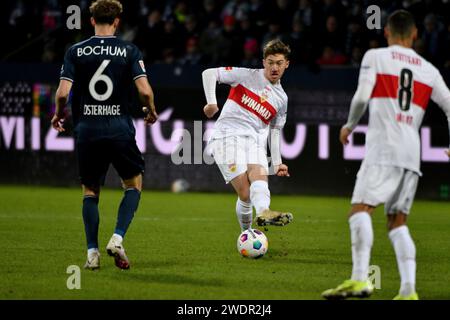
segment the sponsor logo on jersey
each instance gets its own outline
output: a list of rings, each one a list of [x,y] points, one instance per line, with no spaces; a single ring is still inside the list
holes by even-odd
[[[84,56],[97,55],[101,55],[118,56],[125,57],[127,56],[127,52],[125,47],[109,46],[84,46],[86,47],[81,47],[77,48],[77,57]]]
[[[257,95],[243,86],[239,84],[231,89],[228,98],[232,100],[245,109],[255,115],[260,119],[267,125],[275,116],[277,112],[275,108],[271,104],[267,102],[267,96],[263,97]]]

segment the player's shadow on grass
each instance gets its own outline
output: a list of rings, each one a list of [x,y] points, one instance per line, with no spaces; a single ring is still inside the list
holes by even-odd
[[[119,274],[121,278],[126,278],[132,281],[152,283],[177,284],[185,284],[197,286],[224,286],[223,281],[219,279],[203,279],[180,275],[168,274],[153,273],[139,274],[133,273],[123,272]]]

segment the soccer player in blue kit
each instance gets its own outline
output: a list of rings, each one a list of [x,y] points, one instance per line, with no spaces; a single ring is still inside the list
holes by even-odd
[[[143,109],[146,114],[144,120],[146,124],[153,124],[157,119],[153,91],[148,81],[141,53],[135,45],[118,39],[114,35],[118,27],[122,6],[118,0],[97,0],[90,5],[91,23],[95,30],[95,35],[70,47],[66,52],[56,95],[56,110],[51,122],[56,130],[63,132],[64,111],[71,91],[71,103],[79,171],[84,196],[82,210],[88,249],[86,268],[92,270],[100,268],[100,257],[98,241],[99,215],[98,205],[101,186],[104,182],[109,165],[112,164],[121,178],[124,189],[124,195],[119,207],[117,222],[114,233],[106,247],[107,253],[115,259],[116,266],[122,269],[128,269],[130,265],[122,242],[139,204],[142,187],[142,174],[144,170],[144,160],[136,144],[134,126],[131,118],[133,85],[136,86]]]

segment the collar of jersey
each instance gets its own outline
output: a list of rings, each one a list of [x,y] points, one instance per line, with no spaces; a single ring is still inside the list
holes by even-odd
[[[95,35],[90,38],[116,38],[116,36],[103,36]]]

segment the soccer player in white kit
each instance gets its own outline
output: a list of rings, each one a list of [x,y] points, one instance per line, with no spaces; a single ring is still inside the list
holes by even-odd
[[[398,10],[389,16],[385,32],[389,47],[367,51],[361,64],[358,87],[351,103],[348,121],[340,131],[340,140],[344,145],[348,143],[348,138],[369,104],[369,123],[366,138],[366,154],[358,173],[351,202],[350,221],[353,269],[351,278],[336,288],[327,290],[321,294],[328,299],[341,299],[351,297],[368,297],[373,291],[373,287],[368,278],[368,272],[373,236],[371,215],[376,206],[384,203],[390,239],[396,255],[401,281],[401,286],[398,294],[393,300],[418,300],[415,287],[416,265],[416,249],[406,224],[407,217],[410,211],[420,175],[420,146],[419,129],[430,98],[441,107],[447,116],[450,129],[450,92],[438,70],[410,48],[417,37],[417,31],[412,14],[404,10]],[[450,153],[447,149],[446,154],[450,157]]]
[[[214,127],[208,146],[224,178],[226,183],[231,183],[238,196],[236,204],[236,212],[241,229],[245,230],[251,227],[254,207],[256,212],[256,223],[261,226],[266,225],[272,225],[283,226],[292,221],[292,214],[270,210],[270,192],[268,186],[268,179],[269,169],[266,148],[270,138],[270,144],[271,156],[275,174],[279,176],[289,176],[288,167],[282,163],[280,151],[280,138],[281,130],[286,122],[287,102],[287,96],[280,84],[280,80],[289,64],[290,48],[279,40],[274,40],[265,45],[263,52],[263,63],[264,69],[253,69],[230,67],[211,68],[204,71],[202,75],[204,88],[207,104],[204,108],[204,112],[208,118],[212,118],[219,110],[216,98],[216,82],[223,83],[230,85],[231,89],[227,100]]]

